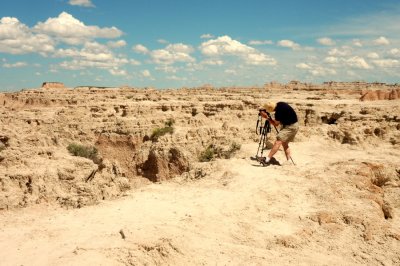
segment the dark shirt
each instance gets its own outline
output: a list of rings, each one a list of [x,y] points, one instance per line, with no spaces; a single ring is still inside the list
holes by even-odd
[[[278,102],[275,109],[275,120],[279,121],[282,125],[290,125],[295,123],[298,122],[297,114],[296,113],[292,107],[288,104],[284,102]]]

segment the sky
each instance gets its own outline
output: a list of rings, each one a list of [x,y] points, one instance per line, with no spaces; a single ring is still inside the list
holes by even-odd
[[[400,1],[396,0],[245,0],[35,0],[2,0],[0,7],[0,91],[14,91],[27,88],[36,88],[46,81],[63,82],[67,87],[86,86],[178,88],[185,87],[196,87],[208,84],[218,87],[231,86],[259,86],[272,81],[286,83],[295,80],[303,82],[321,83],[325,81],[356,81],[400,83]]]

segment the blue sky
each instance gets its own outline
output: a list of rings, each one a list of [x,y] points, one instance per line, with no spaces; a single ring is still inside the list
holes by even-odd
[[[318,0],[284,0],[280,1],[258,0],[237,1],[233,0],[131,0],[3,0],[0,9],[0,91],[9,91],[39,87],[43,81],[63,81],[69,88],[82,85],[107,86],[123,86],[167,88],[194,87],[209,84],[216,86],[260,86],[267,82],[274,81],[285,83],[292,80],[319,83],[326,81],[352,81],[357,80],[400,83],[400,0],[338,0],[332,1]]]

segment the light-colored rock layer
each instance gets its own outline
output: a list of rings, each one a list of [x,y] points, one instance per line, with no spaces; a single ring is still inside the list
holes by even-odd
[[[54,91],[44,91],[36,90],[2,94],[0,98],[2,151],[0,155],[0,172],[3,192],[0,197],[0,208],[4,209],[44,202],[58,202],[62,205],[78,207],[121,195],[125,191],[142,183],[162,181],[196,168],[199,155],[211,145],[227,152],[231,146],[257,140],[255,129],[259,106],[267,100],[287,101],[297,110],[301,127],[298,140],[308,139],[317,134],[344,144],[359,145],[375,145],[383,142],[398,146],[400,137],[400,107],[397,101],[387,101],[371,104],[358,101],[359,95],[348,94],[347,91],[322,89],[281,91],[256,88],[227,88],[217,89],[208,88],[204,89],[158,90],[124,89],[85,89]],[[95,163],[91,160],[70,155],[66,147],[72,143],[93,146],[99,150],[100,162]],[[166,121],[173,121],[173,133],[152,141],[151,136],[154,130],[164,128]]]
[[[365,90],[388,89],[354,84],[327,83],[322,87],[292,83],[292,89],[262,88],[210,88],[173,90],[97,88],[83,87],[72,90],[37,90],[0,94],[0,256],[2,265],[250,265],[317,265],[321,264],[344,265],[398,265],[400,261],[400,196],[400,107],[399,100],[359,101]],[[290,144],[296,165],[262,167],[248,157],[260,154],[260,136],[255,133],[259,105],[272,100],[289,102],[298,113],[300,130],[294,143]],[[72,156],[66,148],[72,143],[96,147],[99,155],[92,159]],[[208,162],[198,162],[210,146],[219,159]],[[274,129],[269,133],[266,146],[270,147],[275,137]],[[283,151],[276,154],[277,162],[285,162]],[[157,136],[163,129],[170,133]],[[232,153],[239,145],[241,150]]]

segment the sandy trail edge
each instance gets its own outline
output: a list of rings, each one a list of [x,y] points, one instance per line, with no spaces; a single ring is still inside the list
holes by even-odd
[[[320,233],[321,226],[307,218],[320,209],[323,204],[313,191],[317,189],[323,190],[323,184],[317,179],[304,177],[318,170],[325,171],[330,164],[347,160],[370,160],[374,150],[365,151],[360,148],[347,148],[345,159],[342,152],[344,146],[321,141],[292,143],[296,166],[279,166],[261,167],[249,158],[257,149],[257,143],[243,145],[240,153],[233,159],[213,162],[213,173],[203,179],[190,182],[178,179],[173,181],[150,185],[123,198],[80,209],[65,210],[50,206],[39,205],[31,208],[2,212],[0,216],[0,249],[1,265],[135,265],[147,264],[154,265],[169,264],[173,265],[202,264],[208,265],[271,264],[289,265],[294,263],[302,265],[317,264],[357,264],[382,262],[389,265],[394,261],[400,261],[399,257],[380,258],[379,254],[384,254],[385,250],[377,251],[375,258],[368,257],[367,250],[359,247],[360,233],[351,228],[345,228],[331,240],[325,238],[333,236]],[[374,161],[399,160],[396,152],[391,155],[378,155]],[[389,221],[396,231],[400,229],[398,218]],[[373,242],[365,245],[374,245],[373,249],[379,249],[379,244]],[[277,159],[283,161],[283,153],[279,152]],[[399,241],[395,242],[393,249],[400,248]],[[332,171],[331,178],[341,178]],[[334,209],[342,206],[329,206]],[[121,229],[126,239],[121,234]]]

